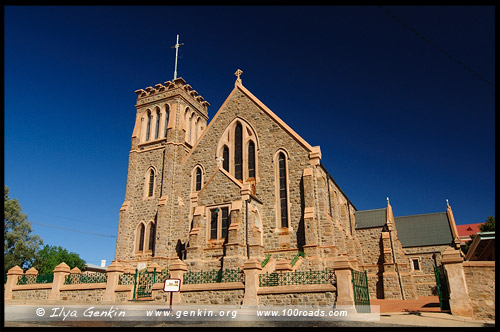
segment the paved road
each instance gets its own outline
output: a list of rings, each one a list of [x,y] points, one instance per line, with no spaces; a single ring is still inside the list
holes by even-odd
[[[428,312],[424,313],[416,312],[377,313],[368,315],[357,316],[353,315],[348,318],[333,319],[318,317],[285,318],[281,317],[256,317],[256,310],[237,306],[186,306],[174,308],[173,313],[167,313],[168,306],[150,305],[80,305],[5,305],[5,327],[12,327],[422,327],[426,326],[441,327],[477,327],[494,326],[494,321],[481,321],[458,317],[443,313]],[[215,312],[215,317],[206,316],[209,311]],[[189,312],[195,313],[199,317],[189,317]],[[183,318],[181,312],[188,312]],[[148,317],[147,311],[151,313]]]

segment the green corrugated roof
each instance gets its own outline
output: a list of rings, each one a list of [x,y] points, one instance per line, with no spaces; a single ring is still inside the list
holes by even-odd
[[[395,220],[398,237],[403,247],[423,246],[447,244],[451,244],[453,239],[447,215],[446,213],[435,213],[431,214],[426,214],[409,216],[397,217],[394,218]]]
[[[383,209],[379,209],[360,211],[355,212],[356,229],[375,227],[381,227],[385,225],[386,221],[386,208],[381,208]]]

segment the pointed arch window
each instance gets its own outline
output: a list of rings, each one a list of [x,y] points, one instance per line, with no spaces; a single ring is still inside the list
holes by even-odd
[[[242,125],[238,122],[235,128],[234,155],[235,178],[239,180],[243,180],[243,162],[242,158],[243,154],[242,147]]]
[[[149,226],[149,233],[148,250],[149,250],[153,251],[154,249],[155,240],[156,232],[156,224],[152,222],[151,222]]]
[[[169,105],[165,105],[165,115],[164,132],[164,137],[168,136],[167,135],[168,124],[169,118],[170,109],[169,111]]]
[[[224,144],[223,151],[223,169],[229,172],[229,161],[230,163],[229,156],[229,148],[225,145]]]
[[[287,181],[286,158],[284,152],[280,152],[278,158],[279,188],[280,218],[281,227],[288,227],[288,207],[287,186]]]
[[[228,125],[220,137],[217,147],[217,152],[216,159],[223,158],[222,168],[232,175],[236,179],[243,183],[247,183],[251,184],[253,194],[256,195],[257,192],[256,187],[259,180],[259,140],[253,127],[244,119],[237,117]]]
[[[160,112],[158,108],[156,108],[155,117],[156,118],[155,125],[155,139],[158,139],[159,135],[160,116]]]
[[[190,128],[189,132],[190,134],[189,139],[189,143],[192,145],[194,145],[195,139],[194,135],[195,133],[194,124],[195,120],[195,116],[193,112],[190,118]]]
[[[248,177],[251,178],[255,178],[255,145],[253,141],[250,141],[248,147]]]
[[[144,243],[145,227],[143,223],[141,223],[139,229],[139,236],[138,241],[139,239],[138,249],[139,251],[143,251],[144,247]]]
[[[197,191],[201,190],[202,184],[202,171],[200,167],[197,167],[195,175],[195,191]]]
[[[189,127],[190,129],[189,122],[189,108],[186,108],[185,113],[184,125],[185,129],[185,141],[188,142],[189,142]]]
[[[148,197],[152,197],[154,192],[154,186],[155,174],[154,169],[151,168],[149,173],[148,188]]]
[[[148,111],[147,114],[147,118],[146,133],[145,140],[148,141],[150,137],[150,133],[151,121],[152,120],[151,118],[152,116],[150,111]]]

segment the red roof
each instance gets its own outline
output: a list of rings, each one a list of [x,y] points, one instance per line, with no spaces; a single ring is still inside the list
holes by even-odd
[[[469,236],[473,234],[480,232],[479,226],[485,223],[476,223],[474,224],[456,225],[458,233],[460,237],[465,236]]]

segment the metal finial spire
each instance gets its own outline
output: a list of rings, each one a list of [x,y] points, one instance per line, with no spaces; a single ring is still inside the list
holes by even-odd
[[[174,75],[174,81],[177,77],[177,68],[178,54],[178,50],[181,45],[185,45],[183,43],[179,44],[179,35],[177,35],[177,39],[176,44],[172,47],[170,48],[175,48],[176,50],[175,62]]]
[[[387,204],[389,205],[390,204],[389,201],[389,197],[385,198],[387,199]]]
[[[449,207],[449,202],[447,198],[446,201],[447,207]]]

